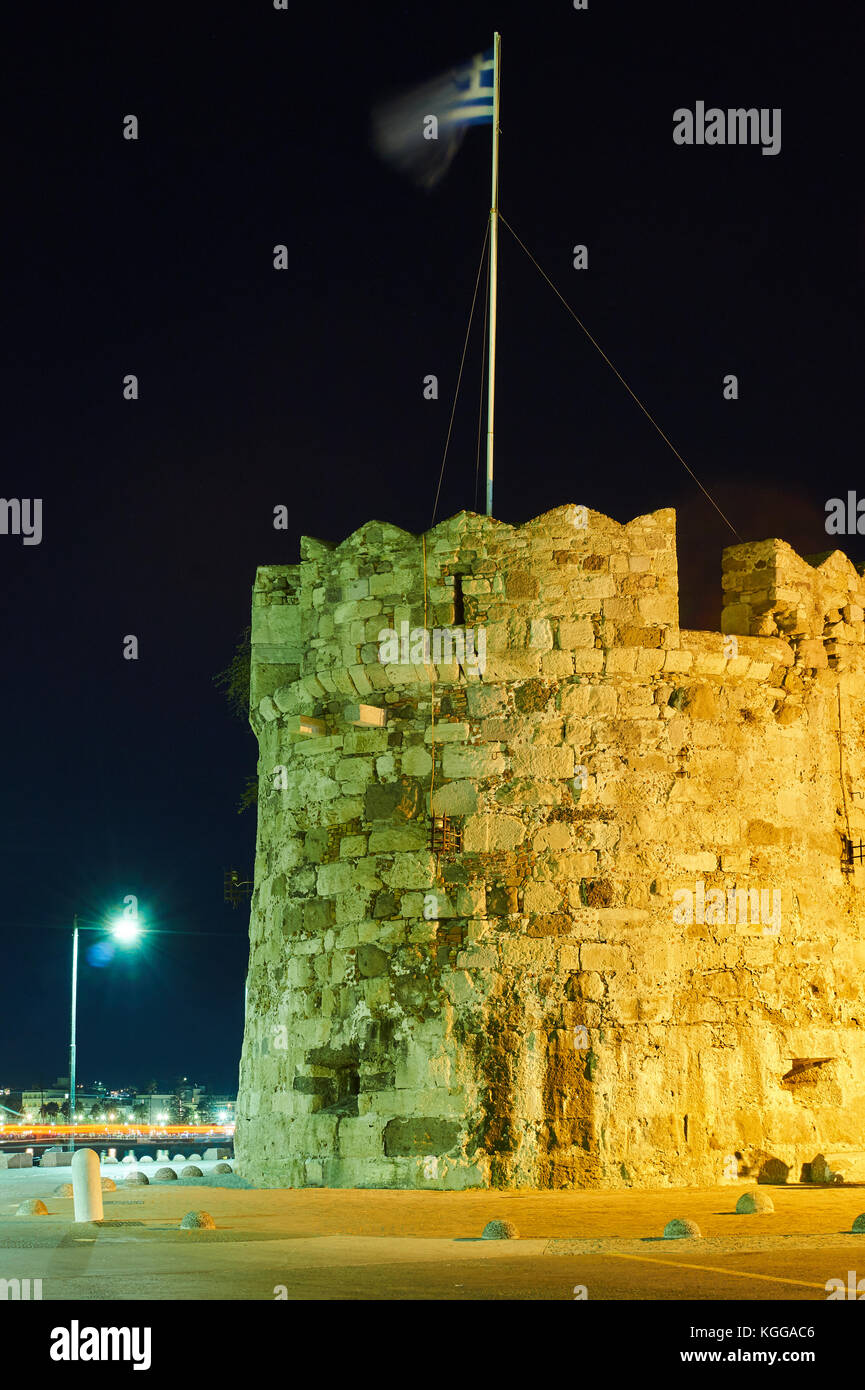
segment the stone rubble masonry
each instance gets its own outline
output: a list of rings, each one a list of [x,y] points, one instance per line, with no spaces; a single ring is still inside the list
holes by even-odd
[[[739,1177],[799,1180],[819,1153],[851,1171],[862,1158],[865,1091],[863,867],[842,871],[842,836],[865,830],[865,579],[839,551],[810,564],[777,539],[725,551],[723,633],[679,630],[675,514],[666,508],[623,525],[592,511],[581,529],[568,505],[519,526],[463,512],[420,537],[371,521],[338,545],[303,538],[300,563],[259,568],[253,595],[250,721],[260,744],[258,821],[246,1018],[237,1113],[237,1170],[269,1185],[434,1188],[701,1185]],[[379,631],[448,626],[486,628],[487,668],[379,663]],[[673,917],[678,894],[699,891],[730,909],[681,924]],[[781,895],[777,927],[743,913],[748,890]],[[385,727],[356,727],[345,712],[359,702],[386,710]],[[460,845],[443,850],[433,837],[432,816],[445,816]],[[323,721],[323,731],[304,735],[301,718]]]

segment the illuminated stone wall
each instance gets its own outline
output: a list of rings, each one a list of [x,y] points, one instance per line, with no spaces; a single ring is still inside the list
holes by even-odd
[[[419,537],[373,521],[337,546],[304,538],[300,565],[260,568],[253,597],[251,721],[260,744],[258,833],[246,1023],[237,1112],[237,1166],[255,1180],[290,1185],[437,1187],[719,1183],[745,1174],[799,1178],[818,1154],[852,1174],[865,1156],[863,874],[842,870],[843,836],[863,834],[864,579],[837,551],[817,570],[777,540],[725,551],[723,635],[679,630],[674,515],[669,509],[622,524],[569,505],[517,527],[464,512]],[[380,661],[381,633],[455,628],[485,634],[486,663],[422,660]],[[432,818],[445,817],[458,846],[443,845]]]

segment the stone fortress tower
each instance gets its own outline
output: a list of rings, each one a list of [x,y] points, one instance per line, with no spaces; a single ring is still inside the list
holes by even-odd
[[[722,633],[680,630],[674,512],[665,509],[623,525],[583,508],[564,506],[517,527],[464,511],[421,537],[372,521],[338,545],[304,538],[301,563],[259,568],[253,593],[251,723],[260,743],[258,831],[247,1004],[236,1135],[238,1170],[272,1185],[450,1188],[713,1184],[741,1176],[797,1180],[833,1170],[865,1176],[865,911],[858,846],[865,824],[865,578],[840,551],[813,565],[776,539],[724,551]],[[485,662],[435,644],[434,628],[485,635]],[[383,629],[412,634],[392,661],[380,660]],[[434,632],[428,652],[413,630]]]

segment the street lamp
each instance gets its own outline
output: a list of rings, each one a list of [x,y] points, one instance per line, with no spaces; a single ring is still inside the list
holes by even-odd
[[[137,922],[133,919],[120,919],[110,927],[113,938],[123,944],[130,944],[136,940],[141,933],[141,929]]]
[[[78,950],[78,935],[80,929],[100,930],[98,927],[79,927],[78,914],[73,916],[73,939],[71,1007],[69,1114],[74,1112],[76,1096],[76,1046],[77,1012]],[[109,928],[112,937],[122,944],[131,944],[140,936],[141,929],[135,917],[118,918]],[[74,1134],[70,1134],[69,1148],[74,1151]]]

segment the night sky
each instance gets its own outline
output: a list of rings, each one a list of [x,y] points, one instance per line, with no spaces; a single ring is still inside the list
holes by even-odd
[[[0,1086],[46,1084],[67,1070],[71,914],[99,922],[135,893],[151,934],[143,948],[95,966],[84,956],[80,985],[78,1080],[140,1084],[182,1076],[234,1089],[240,1053],[249,912],[223,904],[222,870],[253,868],[255,811],[236,812],[256,759],[255,739],[213,683],[247,624],[255,566],[297,560],[301,533],[339,541],[372,517],[418,532],[429,526],[489,205],[490,128],[471,130],[441,186],[425,193],[381,163],[369,148],[368,115],[376,102],[471,57],[502,31],[501,211],[746,541],[779,535],[806,556],[833,546],[824,525],[827,498],[865,487],[862,464],[865,273],[861,27],[856,5],[745,4],[558,3],[312,6],[245,0],[234,5],[48,6],[4,24],[2,496],[44,499],[42,544],[0,534],[3,669]],[[495,515],[515,525],[571,501],[624,521],[662,506],[678,509],[682,625],[719,629],[721,549],[736,540],[503,227],[500,239]],[[782,108],[781,151],[673,144],[673,110],[706,106]],[[475,490],[483,290],[436,518],[484,506]],[[289,532],[273,530],[273,507],[289,506]],[[588,245],[589,270],[572,269],[574,244]],[[439,401],[423,400],[423,376],[438,375]],[[723,377],[738,375],[739,400],[723,400]],[[140,660],[123,660],[125,635],[139,637]],[[123,140],[123,116],[138,116],[139,140]],[[122,399],[126,374],[139,376],[139,400]],[[273,270],[275,244],[288,246],[289,269]],[[861,539],[841,541],[854,560],[865,558]]]

